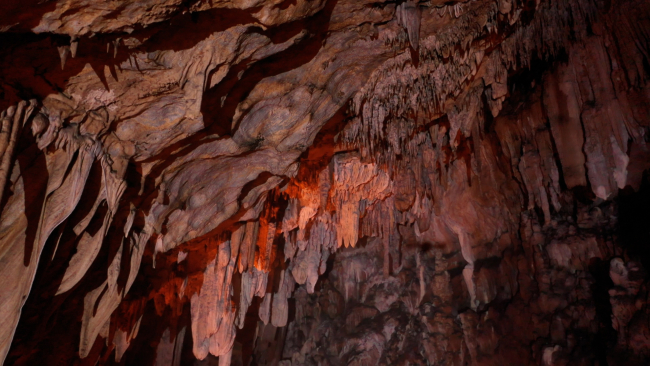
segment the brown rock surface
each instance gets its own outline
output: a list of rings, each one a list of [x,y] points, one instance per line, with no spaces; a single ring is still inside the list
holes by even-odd
[[[650,4],[640,0],[570,0],[366,1],[334,0],[296,1],[60,0],[20,2],[9,0],[0,6],[0,93],[0,361],[7,365],[491,365],[646,365],[650,360],[650,310],[648,296],[650,193]]]

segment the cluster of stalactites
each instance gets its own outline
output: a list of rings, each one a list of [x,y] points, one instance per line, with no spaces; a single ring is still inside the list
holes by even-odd
[[[255,296],[262,298],[258,316],[263,323],[279,327],[287,325],[288,303],[296,284],[305,286],[308,293],[313,292],[319,277],[326,272],[328,258],[340,248],[356,246],[361,237],[382,239],[384,272],[387,276],[401,268],[399,226],[411,226],[419,239],[447,235],[458,242],[467,265],[464,275],[471,293],[473,308],[483,299],[476,293],[474,261],[498,254],[507,240],[484,253],[478,244],[494,241],[515,231],[506,209],[476,207],[477,224],[491,228],[478,230],[491,233],[484,238],[475,239],[466,229],[467,223],[453,216],[453,207],[444,205],[445,195],[462,195],[471,190],[500,191],[499,167],[482,132],[485,110],[497,118],[508,93],[508,71],[530,65],[532,55],[551,57],[568,44],[568,39],[557,40],[541,29],[572,26],[581,34],[594,16],[593,3],[588,1],[572,2],[539,2],[531,24],[518,27],[508,36],[484,38],[497,35],[516,22],[522,11],[510,1],[476,5],[471,2],[453,10],[456,21],[449,31],[417,41],[421,63],[415,67],[408,53],[402,53],[381,66],[351,104],[352,119],[341,136],[342,145],[360,149],[360,153],[336,154],[328,167],[319,172],[316,186],[300,188],[300,193],[289,197],[282,218],[264,217],[242,223],[228,241],[219,244],[219,253],[206,269],[202,289],[191,299],[195,356],[203,359],[209,353],[220,357],[220,364],[228,365],[232,351],[235,326],[243,328],[245,316]],[[519,145],[518,137],[498,131],[501,144],[507,151],[518,180],[523,182],[530,207],[540,206],[548,220],[552,209],[559,210],[560,173],[552,155],[553,135],[540,132],[534,143]],[[413,28],[412,9],[404,8],[400,20],[410,42],[415,43],[409,27]],[[239,308],[233,306],[232,274],[236,271],[242,275]],[[271,259],[279,256],[275,242],[278,236],[283,236],[285,268],[273,268]],[[526,133],[541,130],[542,120],[528,119],[529,125],[518,122]],[[511,198],[515,203],[506,207],[520,206],[519,196]],[[278,276],[279,281],[270,281],[269,276]],[[280,283],[274,290],[268,282]],[[503,43],[494,45],[494,38]]]
[[[398,222],[416,224],[418,234],[427,231],[435,203],[464,162],[454,162],[462,157],[464,148],[479,149],[483,119],[484,99],[493,116],[497,116],[508,93],[507,80],[508,69],[529,63],[531,51],[557,50],[564,45],[535,37],[533,47],[529,42],[519,48],[511,47],[505,30],[517,22],[522,11],[515,2],[503,0],[495,2],[468,2],[422,12],[418,4],[403,2],[397,11],[398,22],[405,30],[404,34],[397,35],[395,41],[401,44],[407,39],[419,54],[419,63],[416,67],[409,52],[404,52],[379,67],[362,91],[355,96],[350,109],[355,116],[342,135],[342,144],[359,148],[361,155],[337,155],[331,165],[320,173],[317,187],[302,190],[301,196],[291,198],[281,223],[268,219],[246,222],[235,231],[228,245],[232,253],[238,253],[221,263],[222,253],[218,255],[214,266],[222,266],[227,276],[223,280],[206,271],[204,286],[193,300],[193,319],[201,319],[202,304],[218,304],[217,309],[209,308],[209,318],[222,320],[195,334],[195,356],[203,358],[209,353],[226,358],[231,351],[234,326],[243,326],[243,319],[255,295],[263,298],[259,313],[260,319],[275,326],[286,325],[286,300],[291,294],[293,283],[305,284],[309,292],[313,291],[319,276],[324,273],[328,257],[340,247],[355,246],[361,237],[378,237],[384,240],[385,272],[389,273],[389,261],[399,257],[394,252]],[[573,12],[562,12],[571,6],[567,0],[552,4],[546,1],[537,5],[535,21],[524,27],[515,27],[515,36],[532,33],[545,22],[557,21],[564,26]],[[267,289],[271,267],[269,262],[276,235],[284,235],[284,257],[290,265],[280,272],[282,287],[275,293]],[[420,17],[448,15],[454,19],[442,32],[419,40]],[[231,309],[231,265],[242,274],[239,309]],[[470,167],[480,177],[481,158],[471,160]],[[448,123],[430,123],[446,113]],[[580,9],[581,19],[588,19],[590,13]],[[495,48],[486,56],[486,50]]]
[[[343,140],[346,145],[359,147],[364,157],[380,157],[386,155],[401,155],[394,141],[394,130],[407,139],[412,138],[416,129],[446,114],[453,120],[452,115],[465,115],[464,121],[451,122],[462,127],[465,138],[473,128],[472,124],[481,123],[481,117],[474,114],[483,93],[493,116],[498,115],[508,92],[507,71],[529,66],[532,57],[550,58],[569,45],[571,32],[564,31],[570,25],[575,35],[584,35],[589,25],[595,18],[596,6],[591,0],[580,1],[538,2],[530,24],[519,26],[515,24],[521,15],[522,9],[510,1],[468,3],[463,5],[465,10],[452,24],[441,32],[420,40],[419,65],[415,65],[409,52],[404,52],[385,63],[376,70],[366,85],[353,99],[350,106],[350,112],[358,117],[346,129]],[[470,88],[476,100],[469,101],[459,94]],[[452,126],[451,141],[457,140],[458,126]],[[405,128],[404,119],[417,121]],[[514,33],[504,33],[514,25]]]
[[[26,211],[24,204],[26,195],[35,193],[26,191],[28,186],[31,190],[45,192],[37,227],[33,237],[26,235],[4,235],[2,261],[10,264],[2,268],[3,281],[12,281],[11,287],[15,289],[16,296],[0,298],[0,308],[7,317],[0,331],[3,358],[20,315],[20,310],[30,291],[39,261],[46,242],[59,226],[73,214],[82,197],[93,166],[98,165],[101,173],[101,185],[88,212],[76,222],[72,230],[79,237],[74,255],[70,259],[62,279],[58,286],[57,295],[74,287],[88,270],[98,254],[118,207],[118,203],[126,187],[123,178],[127,161],[118,153],[111,156],[104,151],[104,145],[97,136],[108,127],[107,117],[100,109],[68,120],[69,114],[64,105],[60,111],[56,106],[40,106],[33,100],[7,109],[1,116],[2,124],[0,132],[0,152],[2,159],[0,166],[0,187],[4,187],[10,176],[12,194],[3,205],[2,232],[20,232],[26,230],[27,223],[18,212]],[[80,345],[80,356],[85,357],[98,334],[102,333],[112,313],[135,279],[145,244],[150,234],[146,232],[131,233],[132,215],[123,231],[128,243],[121,246],[108,269],[108,277],[105,283],[85,296]],[[44,165],[24,166],[11,162],[21,129],[28,126],[36,144],[29,145],[27,154],[42,154]],[[118,286],[117,280],[124,250],[131,257],[128,275],[125,282]],[[102,222],[100,230],[88,230],[94,220]],[[28,182],[24,180],[39,175],[46,177]],[[98,210],[104,202],[109,210]],[[46,174],[34,170],[46,168]],[[31,247],[31,251],[25,251],[24,247]],[[58,243],[52,255],[56,255]]]
[[[31,119],[33,113],[36,106],[36,101],[32,100],[28,102],[22,101],[16,106],[11,106],[0,115],[0,201],[1,203],[9,172],[10,166],[20,131],[27,121]]]

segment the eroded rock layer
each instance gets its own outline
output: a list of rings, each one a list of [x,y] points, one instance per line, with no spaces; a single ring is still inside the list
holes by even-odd
[[[223,2],[153,0],[100,2],[58,0],[26,4],[12,1],[0,6],[2,107],[0,141],[0,356],[6,365],[190,365],[646,365],[650,359],[650,308],[646,267],[650,266],[650,183],[646,172],[650,165],[650,3],[637,0],[490,0],[406,2],[336,0]]]

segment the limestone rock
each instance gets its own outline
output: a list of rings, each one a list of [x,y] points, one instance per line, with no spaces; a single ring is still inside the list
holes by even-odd
[[[568,0],[378,1],[162,0],[94,2],[86,0],[6,1],[0,8],[0,205],[0,356],[3,364],[308,365],[488,365],[649,364],[648,255],[650,128],[650,3],[638,0]]]

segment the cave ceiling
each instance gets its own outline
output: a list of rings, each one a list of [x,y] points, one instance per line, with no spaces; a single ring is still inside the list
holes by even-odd
[[[642,0],[494,0],[441,1],[309,0],[25,0],[0,3],[0,285],[0,363],[7,365],[547,365],[646,365],[650,358],[650,311],[646,266],[650,266],[650,144],[650,2]]]

